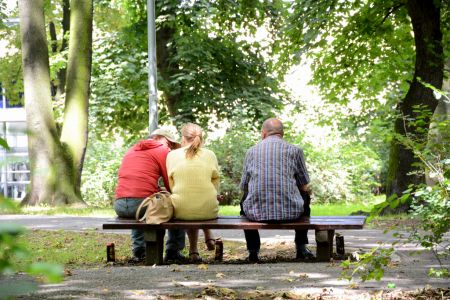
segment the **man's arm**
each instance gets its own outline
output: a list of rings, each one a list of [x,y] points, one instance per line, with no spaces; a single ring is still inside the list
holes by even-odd
[[[310,206],[311,200],[311,192],[309,184],[310,181],[304,157],[303,150],[299,148],[297,159],[297,172],[295,175],[296,183],[304,202],[303,207],[304,211],[302,216],[310,216],[311,212]]]
[[[248,168],[250,159],[249,156],[250,156],[248,150],[247,152],[244,160],[244,164],[243,171],[240,184],[240,188],[243,192],[243,195],[240,202],[240,215],[244,215],[243,208],[243,203],[247,197],[248,193],[248,184],[250,179],[250,175],[249,170]]]
[[[158,159],[158,163],[160,168],[160,174],[163,179],[164,185],[167,191],[171,192],[171,189],[168,176],[167,165],[167,153],[160,162]]]

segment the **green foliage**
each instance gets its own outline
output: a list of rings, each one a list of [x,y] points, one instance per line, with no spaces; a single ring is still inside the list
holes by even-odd
[[[194,32],[188,35],[176,36],[174,42],[176,49],[176,55],[171,58],[171,64],[177,64],[180,70],[170,78],[169,82],[162,81],[161,88],[180,95],[177,105],[178,114],[175,118],[176,124],[193,119],[201,124],[206,124],[212,113],[220,120],[229,119],[237,115],[252,120],[263,120],[269,117],[275,110],[280,108],[282,92],[278,87],[279,83],[269,75],[269,70],[261,54],[262,50],[259,44],[246,41],[236,41],[236,37],[230,36],[212,38],[205,32]]]
[[[413,202],[411,207],[413,216],[419,217],[422,221],[419,227],[412,232],[411,239],[420,242],[421,246],[428,248],[438,248],[440,243],[443,241],[444,234],[450,230],[450,202],[449,198],[450,188],[450,182],[449,178],[446,178],[442,185],[426,186],[420,187],[414,190],[412,194],[413,198]]]
[[[411,211],[413,216],[418,217],[421,221],[417,227],[412,230],[409,240],[419,244],[423,247],[431,251],[439,262],[441,267],[438,270],[430,269],[429,272],[432,276],[441,277],[449,277],[449,272],[448,268],[444,267],[439,256],[444,255],[449,255],[448,250],[442,245],[445,234],[450,231],[450,159],[448,158],[437,162],[425,161],[426,165],[432,168],[433,172],[438,172],[437,175],[438,180],[436,184],[429,186],[424,185],[415,187],[408,193],[412,199]]]
[[[236,5],[230,5],[229,1],[216,1],[212,2],[196,1],[190,2],[168,1],[156,1],[157,43],[162,50],[158,60],[158,87],[162,92],[159,105],[161,123],[180,123],[190,120],[206,125],[211,115],[216,116],[218,120],[229,119],[237,115],[253,120],[261,120],[282,106],[282,99],[288,98],[274,77],[270,68],[271,63],[261,54],[270,50],[259,42],[249,42],[247,35],[252,33],[270,17],[275,25],[277,5],[268,2],[250,1],[233,1]],[[133,139],[147,127],[148,102],[147,77],[147,28],[145,3],[127,0],[115,1],[110,13],[122,12],[123,23],[117,23],[116,32],[111,33],[101,32],[97,40],[93,60],[92,103],[91,108],[92,118],[100,132],[119,132],[127,139]]]
[[[98,207],[111,207],[113,203],[115,190],[117,179],[117,172],[121,162],[121,160],[126,149],[122,144],[116,141],[108,140],[95,140],[91,139],[87,149],[85,162],[82,177],[81,192],[84,200],[88,205]]]
[[[395,134],[395,138],[407,148],[412,150],[433,182],[429,185],[422,184],[418,185],[411,185],[400,198],[395,195],[390,197],[384,202],[374,207],[371,213],[372,217],[378,215],[385,207],[389,206],[393,209],[406,202],[410,203],[410,214],[419,220],[418,225],[409,230],[408,242],[412,242],[420,245],[434,254],[441,267],[437,269],[429,269],[429,275],[440,277],[448,277],[449,271],[441,262],[440,255],[448,255],[448,249],[443,248],[442,243],[445,234],[450,231],[450,161],[448,148],[450,141],[448,115],[441,119],[434,119],[435,127],[440,129],[439,143],[432,143],[428,140],[423,139],[424,132],[419,129],[409,132],[404,136]],[[405,118],[405,125],[409,128],[418,127],[422,128],[427,127],[431,119],[431,113],[425,106],[415,106],[417,118]],[[365,261],[351,263],[355,270],[376,259],[378,254],[373,251],[364,255]],[[374,267],[381,269],[385,265],[377,263]],[[381,270],[377,270],[375,274],[380,274]],[[364,273],[362,278],[368,278]],[[399,236],[398,232],[393,234]],[[392,252],[386,254],[391,256]],[[352,276],[357,273],[353,272]],[[349,267],[348,263],[345,267]]]
[[[13,104],[22,103],[23,99],[20,98],[20,93],[23,92],[22,63],[21,52],[16,50],[21,47],[20,46],[19,26],[7,27],[2,27],[0,24],[0,40],[4,41],[7,45],[4,49],[3,57],[0,60],[0,79],[1,87],[5,90],[0,92],[4,92],[4,96]]]
[[[4,23],[7,17],[5,13],[6,9],[7,3],[3,1],[1,1],[0,4],[0,29],[2,29],[6,27],[6,25]]]
[[[240,203],[241,193],[239,186],[242,174],[244,158],[245,158],[246,151],[256,143],[259,136],[257,132],[248,129],[249,127],[241,122],[233,122],[233,124],[224,137],[215,140],[209,143],[208,148],[216,154],[221,172],[221,178],[220,193],[224,198],[221,204],[226,204],[236,205]]]
[[[430,268],[429,271],[428,275],[431,277],[442,278],[450,278],[450,273],[448,269],[442,268],[438,269]]]
[[[364,281],[371,280],[375,280],[379,281],[383,277],[384,273],[384,269],[390,265],[391,261],[391,256],[394,252],[394,248],[383,248],[380,246],[371,249],[369,252],[360,254],[356,252],[352,254],[354,259],[353,262],[350,258],[347,260],[342,262],[341,265],[343,271],[341,275],[343,279],[352,280],[356,276],[360,277]]]
[[[302,135],[292,135],[288,130],[286,139],[304,149],[305,157],[311,181],[311,186],[314,196],[314,202],[319,203],[332,203],[341,201],[352,202],[363,199],[363,202],[370,202],[373,198],[373,194],[378,188],[379,184],[378,180],[381,168],[379,156],[362,141],[348,139],[346,140],[336,137],[336,141],[332,144],[326,145],[312,143],[303,141]]]
[[[7,143],[7,141],[0,137],[0,147],[5,149],[8,150],[10,149]]]
[[[93,46],[96,50],[93,54],[92,76],[90,110],[90,119],[93,131],[98,135],[120,133],[128,139],[135,139],[148,125],[147,121],[148,117],[147,62],[147,52],[136,46],[137,41],[130,41],[123,38],[117,33],[104,34],[95,40]]]
[[[361,99],[365,116],[370,118],[370,113],[384,104],[378,96],[395,93],[395,98],[384,97],[384,100],[397,101],[399,89],[404,92],[408,86],[404,83],[406,79],[411,78],[414,61],[414,41],[410,33],[411,27],[403,1],[329,1],[293,1],[290,8],[293,12],[288,19],[285,34],[288,39],[287,46],[279,49],[282,54],[281,66],[289,63],[293,54],[306,55],[313,63],[313,83],[319,86],[320,92],[328,100],[335,103],[348,104],[351,98]]]

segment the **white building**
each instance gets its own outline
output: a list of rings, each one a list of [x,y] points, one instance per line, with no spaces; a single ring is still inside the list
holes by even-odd
[[[26,127],[26,118],[25,109],[20,105],[11,105],[8,99],[3,96],[4,90],[0,86],[0,137],[7,141],[10,149],[6,150],[0,147],[0,195],[13,199],[20,200],[25,196],[26,191],[30,178],[30,168],[29,166]]]

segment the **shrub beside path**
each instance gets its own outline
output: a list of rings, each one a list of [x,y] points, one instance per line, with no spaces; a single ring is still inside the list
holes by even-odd
[[[428,277],[428,268],[439,267],[438,263],[429,252],[424,252],[419,255],[410,256],[411,252],[419,249],[413,244],[403,244],[398,247],[393,263],[380,281],[361,282],[357,281],[350,283],[345,280],[339,280],[341,269],[338,262],[318,263],[295,262],[284,259],[275,263],[277,259],[264,256],[273,247],[283,247],[293,249],[293,232],[283,231],[261,231],[263,239],[263,264],[243,264],[242,261],[194,265],[141,266],[105,264],[101,267],[70,270],[61,284],[41,284],[38,292],[32,295],[22,296],[18,299],[191,299],[195,298],[216,299],[280,299],[370,299],[375,296],[379,299],[415,299],[420,296],[424,299],[450,299],[449,280]],[[106,218],[41,216],[1,215],[0,222],[16,222],[35,229],[45,229],[86,230],[99,229]],[[343,231],[347,251],[368,250],[379,242],[389,242],[395,239],[389,234],[385,234],[379,229]],[[243,240],[243,233],[235,230],[225,231],[215,230],[215,234],[225,239]],[[8,281],[26,278],[24,274],[19,274],[1,279]],[[448,257],[442,260],[448,269],[450,262]],[[313,246],[314,235],[312,231],[309,238]],[[446,235],[447,249],[450,237]],[[287,250],[287,255],[295,255]]]

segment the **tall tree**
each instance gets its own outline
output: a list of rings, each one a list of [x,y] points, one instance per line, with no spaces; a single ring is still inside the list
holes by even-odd
[[[65,117],[62,137],[57,129],[52,106],[49,69],[49,58],[45,26],[44,7],[43,0],[32,1],[20,0],[19,4],[20,26],[22,45],[22,54],[24,81],[25,106],[29,133],[29,154],[31,169],[31,180],[29,192],[22,203],[29,205],[45,204],[54,205],[66,205],[83,204],[79,190],[80,176],[87,139],[87,103],[89,95],[90,64],[92,21],[92,0],[72,1],[71,16],[72,36],[69,47],[70,49],[67,82],[67,90],[71,92],[66,97]],[[64,130],[68,126],[72,126],[70,131]]]
[[[69,44],[69,50],[66,85],[66,93],[64,113],[64,120],[61,135],[61,142],[67,146],[71,159],[72,178],[74,178],[73,184],[78,195],[80,195],[80,191],[81,175],[88,137],[88,110],[90,90],[90,85],[92,58],[92,35],[93,7],[92,0],[71,0],[70,27],[71,30]]]
[[[426,1],[418,0],[410,0],[406,2],[406,7],[411,20],[414,36],[416,56],[415,61],[414,75],[408,91],[403,100],[399,102],[397,108],[401,114],[395,122],[395,133],[405,136],[409,133],[415,133],[415,137],[423,141],[427,140],[427,130],[411,126],[405,119],[410,118],[417,119],[420,113],[416,110],[419,106],[433,112],[438,104],[432,90],[423,85],[420,80],[438,89],[442,89],[443,78],[444,56],[442,41],[441,20],[441,6],[445,2],[430,0]],[[419,162],[412,149],[407,148],[394,139],[391,145],[386,192],[387,197],[393,196],[400,196],[412,184],[424,183],[424,174],[415,166]],[[406,202],[397,208],[397,211],[405,211],[410,208]],[[423,126],[429,127],[430,120],[426,119]]]
[[[448,40],[442,41],[442,31],[449,32],[449,5],[447,1],[428,0],[424,1],[408,0],[376,1],[346,1],[326,0],[324,1],[296,1],[292,4],[285,31],[288,41],[278,47],[282,55],[281,65],[287,64],[294,54],[304,54],[313,60],[314,82],[319,86],[325,99],[338,105],[358,101],[360,109],[350,113],[357,126],[364,126],[375,118],[392,120],[394,136],[389,157],[386,185],[387,196],[395,195],[400,196],[409,184],[423,182],[423,176],[418,173],[416,165],[417,160],[410,149],[406,149],[395,139],[396,135],[414,134],[425,140],[428,129],[427,119],[419,128],[405,125],[404,118],[416,118],[419,112],[413,108],[419,105],[431,111],[435,109],[437,102],[431,90],[419,81],[441,88],[443,76],[444,47],[448,47]],[[406,205],[398,209],[407,209]]]
[[[71,183],[69,168],[69,161],[59,140],[56,125],[54,121],[51,101],[49,67],[49,62],[44,17],[43,0],[30,1],[22,0],[19,3],[20,27],[21,31],[23,66],[25,103],[27,122],[29,133],[29,155],[31,170],[31,180],[29,192],[23,202],[32,205],[40,203],[58,204],[63,203],[73,203],[79,200]]]

